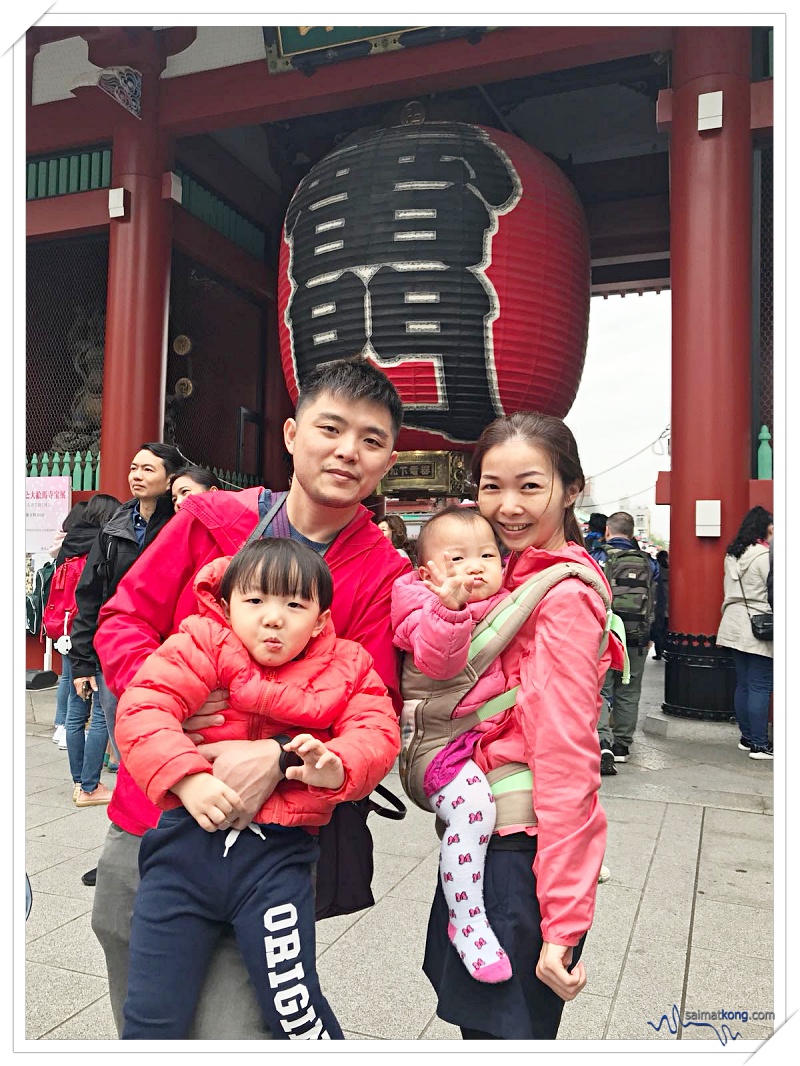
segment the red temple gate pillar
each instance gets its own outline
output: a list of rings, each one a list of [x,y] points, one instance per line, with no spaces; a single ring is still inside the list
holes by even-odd
[[[673,101],[670,154],[672,353],[670,628],[673,634],[714,635],[721,615],[723,555],[749,506],[750,420],[752,146],[750,127],[750,29],[744,27],[676,28],[673,53]],[[691,676],[678,683],[678,674],[700,664],[685,661],[698,648],[684,642],[668,655],[665,709],[725,710],[708,694],[715,689],[727,708],[728,663],[705,641],[706,653],[715,659],[715,684],[706,664],[703,685],[693,685]],[[721,501],[721,535],[697,536],[694,506],[699,499]],[[722,127],[698,130],[698,96],[722,92]]]
[[[142,72],[141,120],[120,108],[120,119],[114,134],[112,161],[112,186],[126,189],[126,218],[110,220],[108,282],[100,452],[101,462],[101,490],[128,499],[127,477],[130,461],[142,442],[162,440],[166,363],[166,342],[171,254],[171,213],[169,200],[162,199],[162,176],[166,168],[167,157],[158,126],[159,77],[165,60],[154,34],[141,35],[134,53],[121,60]]]

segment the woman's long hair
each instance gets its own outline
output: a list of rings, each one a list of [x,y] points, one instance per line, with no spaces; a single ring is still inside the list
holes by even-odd
[[[408,551],[408,543],[407,528],[405,523],[401,516],[397,514],[386,514],[378,520],[377,524],[385,523],[389,528],[391,532],[391,543],[396,549]]]
[[[532,446],[540,448],[549,456],[553,471],[557,473],[564,489],[576,483],[580,494],[586,485],[574,436],[564,422],[556,417],[537,412],[519,412],[512,415],[497,419],[484,429],[476,445],[472,456],[471,473],[476,492],[479,485],[483,460],[488,451],[498,445],[518,439]],[[582,533],[574,511],[574,503],[564,510],[564,533],[566,540],[584,545]]]
[[[120,506],[120,501],[112,495],[97,492],[89,501],[83,516],[84,522],[101,527],[106,524]]]
[[[766,540],[769,526],[773,524],[773,515],[760,505],[750,509],[744,517],[737,534],[733,541],[726,547],[726,553],[736,558],[740,558],[746,549],[760,540]]]

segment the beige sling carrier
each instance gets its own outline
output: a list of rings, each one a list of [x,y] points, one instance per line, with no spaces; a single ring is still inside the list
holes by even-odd
[[[424,775],[432,759],[451,741],[489,718],[509,710],[515,704],[519,686],[514,687],[488,701],[468,716],[453,719],[452,712],[493,660],[505,649],[546,593],[563,579],[578,578],[594,589],[602,598],[606,611],[606,622],[597,657],[604,655],[611,629],[624,640],[624,627],[612,613],[610,600],[605,584],[594,568],[580,563],[562,562],[545,569],[511,592],[473,629],[467,664],[461,672],[447,682],[430,680],[416,667],[410,654],[405,654],[402,675],[402,689],[405,701],[401,722],[402,744],[399,771],[404,790],[416,805],[429,812],[432,808],[423,788]],[[533,805],[533,779],[529,766],[519,763],[511,763],[497,768],[487,775],[495,800],[496,830],[514,825],[537,825]]]

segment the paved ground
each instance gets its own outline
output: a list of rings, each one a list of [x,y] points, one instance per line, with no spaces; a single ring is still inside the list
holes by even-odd
[[[692,1011],[772,1011],[772,888],[772,766],[750,760],[738,750],[736,725],[666,719],[660,712],[664,663],[650,660],[647,667],[637,736],[630,762],[602,782],[602,801],[610,821],[606,860],[612,879],[599,887],[596,916],[584,954],[589,980],[585,991],[565,1009],[559,1040],[707,1040],[728,1039],[719,1021],[687,1026]],[[89,924],[94,889],[82,886],[80,875],[96,864],[108,826],[105,808],[75,809],[66,755],[50,742],[56,690],[26,693],[26,865],[33,891],[33,908],[26,925],[26,1038],[31,1041],[115,1040],[102,956]],[[375,840],[375,907],[360,914],[318,923],[319,973],[324,988],[348,1038],[367,1040],[458,1040],[458,1030],[436,1017],[434,996],[420,968],[428,907],[435,888],[437,843],[430,816],[412,807],[403,823],[370,818]],[[725,1023],[744,1040],[764,1040],[772,1031],[772,1023],[750,1018]],[[396,773],[385,783],[401,795]],[[104,783],[113,788],[114,775],[103,774]]]

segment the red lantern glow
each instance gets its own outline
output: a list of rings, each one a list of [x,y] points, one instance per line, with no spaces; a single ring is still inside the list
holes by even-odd
[[[391,377],[406,405],[405,424],[398,443],[401,449],[469,449],[492,418],[520,410],[538,410],[564,417],[574,401],[584,361],[588,324],[590,272],[588,232],[579,199],[564,175],[546,156],[510,135],[461,123],[429,123],[359,134],[315,165],[297,188],[287,211],[281,248],[278,295],[282,363],[290,395],[296,401],[298,380],[318,363],[361,353]]]

